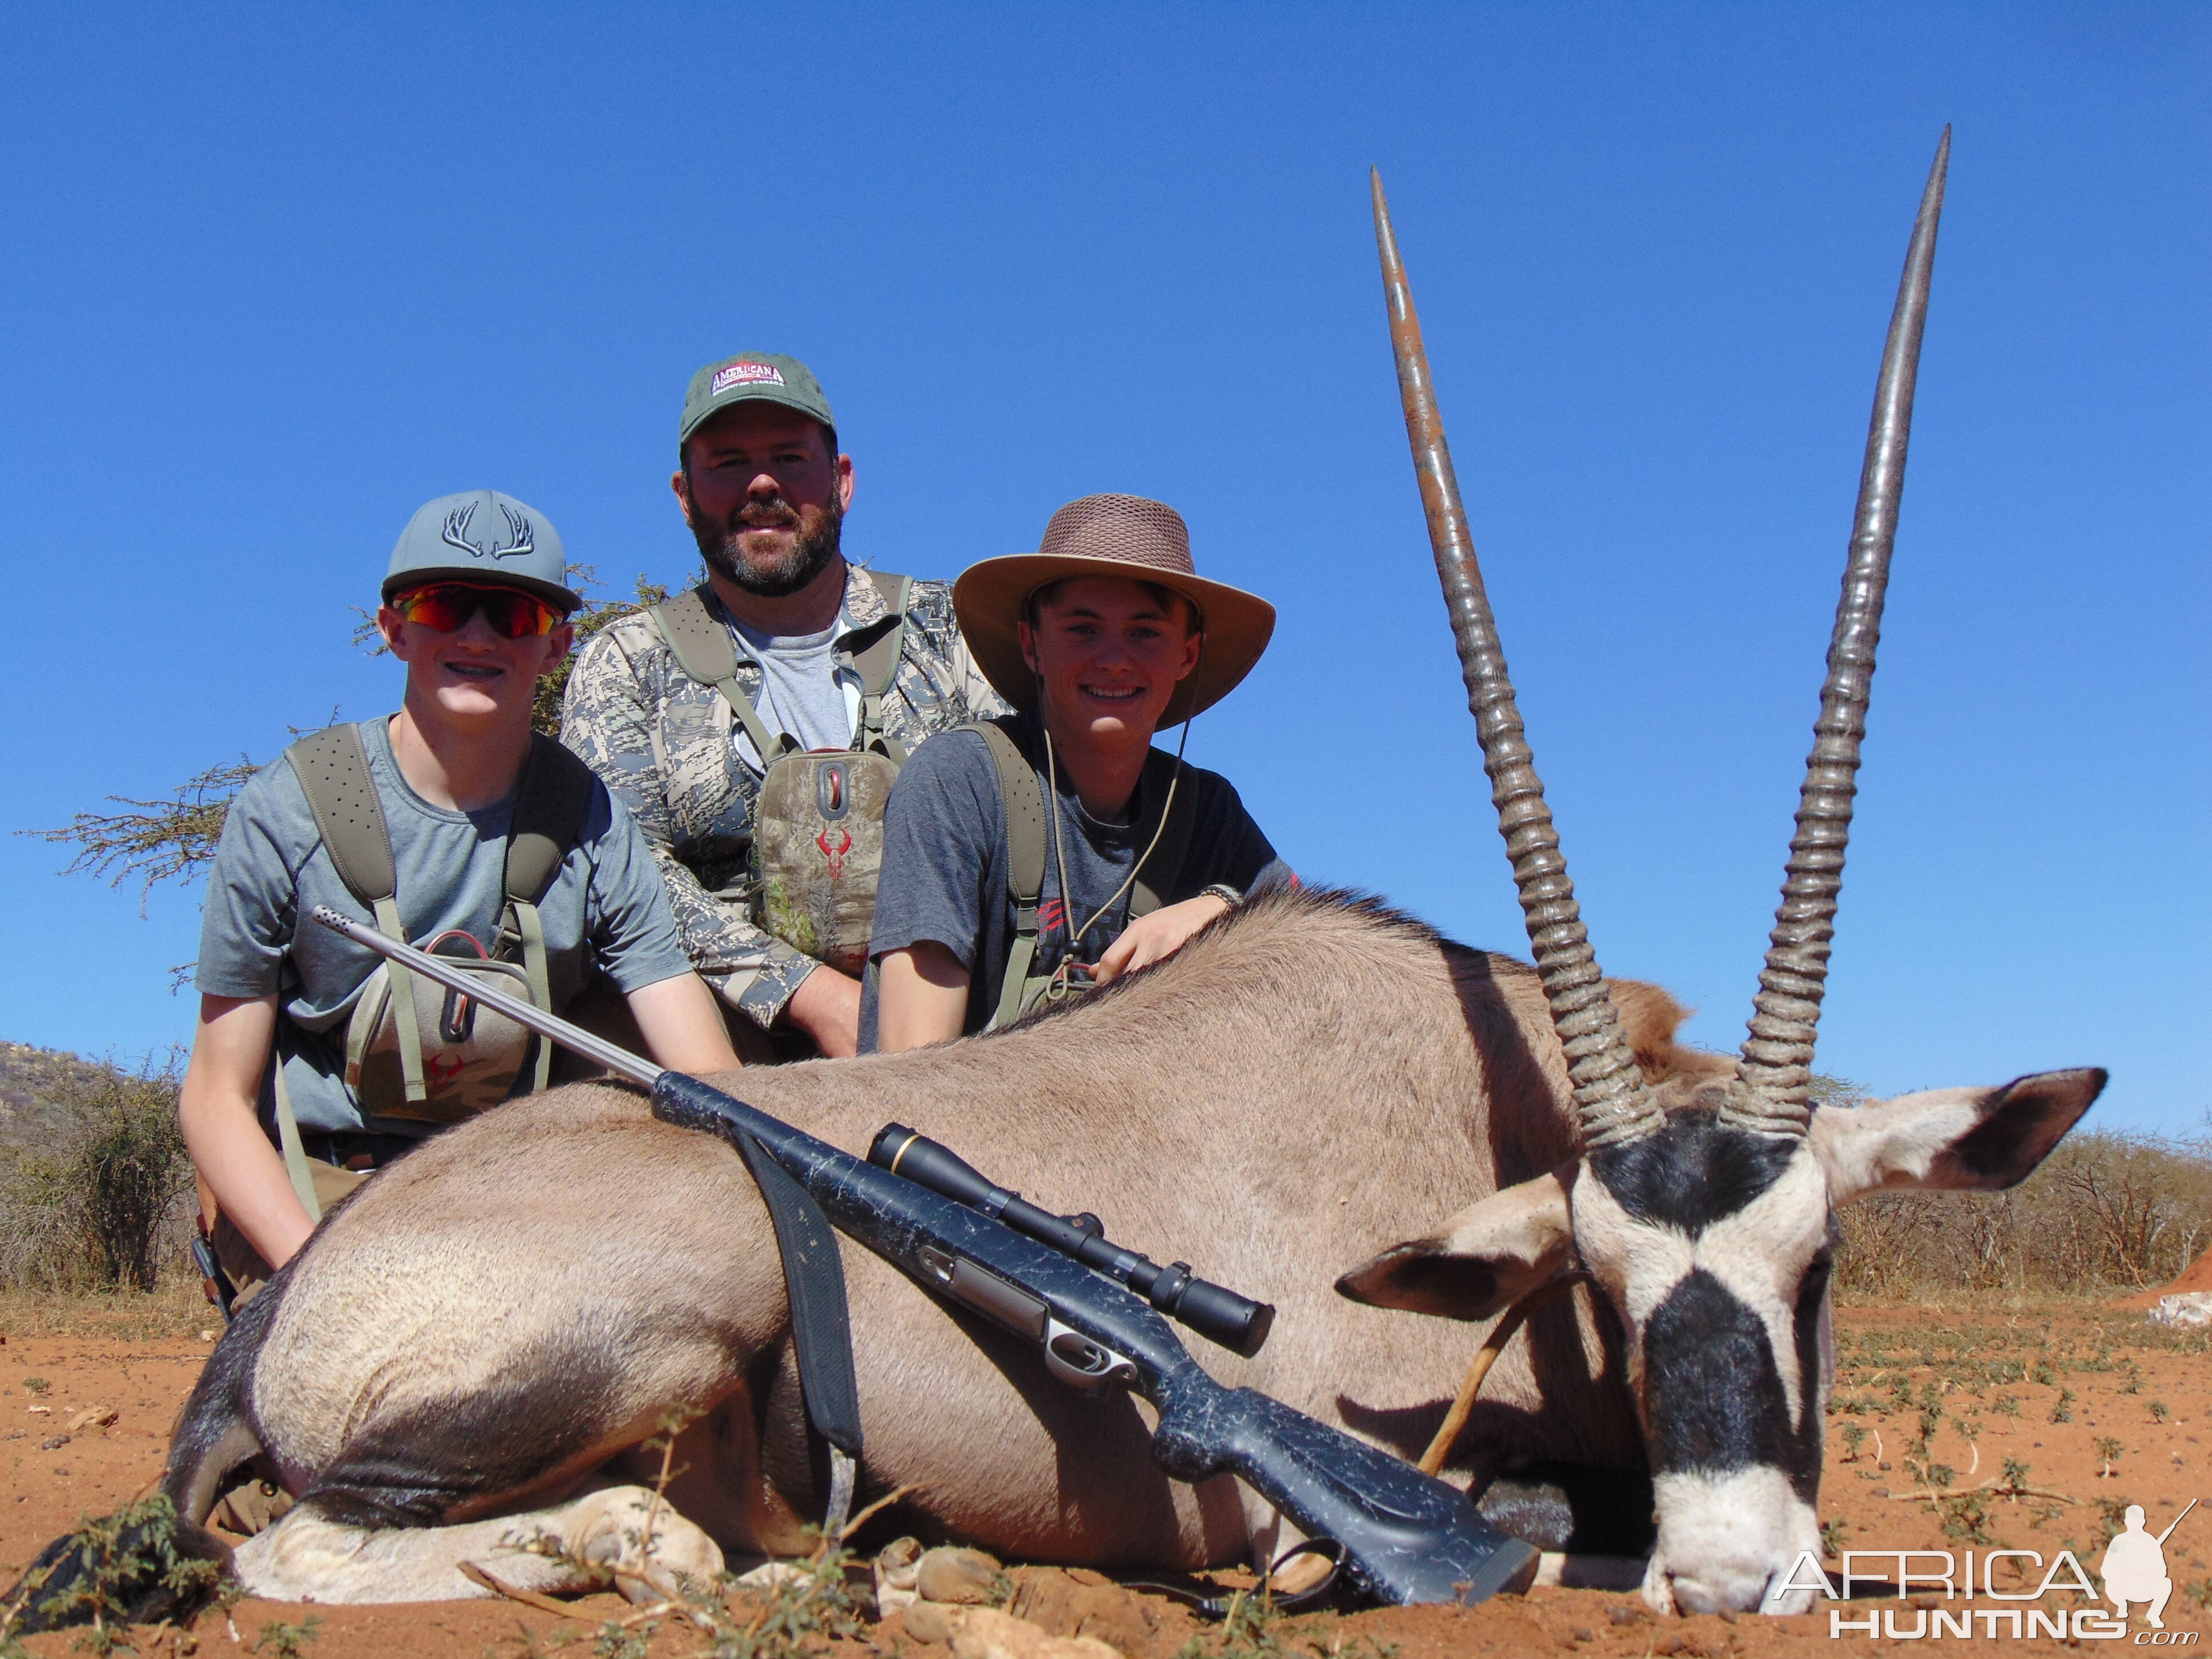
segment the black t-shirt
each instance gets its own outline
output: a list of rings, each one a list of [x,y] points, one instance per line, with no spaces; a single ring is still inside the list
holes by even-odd
[[[873,957],[932,939],[951,951],[970,975],[964,1032],[982,1030],[996,1008],[1015,930],[1015,908],[1008,882],[1005,810],[997,769],[983,735],[956,731],[936,735],[920,746],[902,768],[885,806],[884,854],[860,1018],[860,1051],[876,1048],[878,1003]],[[1150,820],[1149,769],[1123,823],[1103,823],[1085,811],[1062,770],[1058,843],[1048,830],[1037,952],[1030,973],[1049,975],[1070,953],[1070,938],[1121,888],[1139,852],[1139,829]],[[1182,866],[1161,902],[1176,903],[1219,883],[1243,891],[1291,876],[1224,777],[1186,763],[1176,788],[1174,815],[1193,814]],[[1127,924],[1134,885],[1076,942],[1072,953],[1077,962],[1094,963]],[[1016,734],[1025,753],[1037,757],[1038,790],[1047,792],[1041,729],[1034,715],[1024,715]],[[1070,906],[1064,899],[1060,851],[1066,854]]]

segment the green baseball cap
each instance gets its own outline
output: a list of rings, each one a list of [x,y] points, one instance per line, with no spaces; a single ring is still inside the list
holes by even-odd
[[[811,371],[793,357],[780,354],[745,351],[702,367],[690,380],[685,397],[679,434],[681,446],[702,423],[726,407],[746,400],[767,400],[793,409],[834,429],[836,422],[828,402]]]
[[[398,592],[442,579],[513,586],[534,593],[572,612],[582,604],[581,597],[568,587],[564,550],[557,532],[540,512],[500,491],[480,489],[442,496],[426,503],[414,514],[395,545],[380,593],[387,605]]]

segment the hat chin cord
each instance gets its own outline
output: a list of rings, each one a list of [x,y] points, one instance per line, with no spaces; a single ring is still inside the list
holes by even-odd
[[[1079,942],[1128,894],[1164,835],[1179,785],[1189,732],[1196,718],[1195,709],[1182,723],[1173,773],[1154,834],[1120,886],[1079,929],[1068,930],[1062,960],[1054,969],[1044,995],[1048,1000],[1059,1000],[1067,996]],[[1061,889],[1063,931],[1069,928],[1071,889],[1065,853],[1062,818],[1057,788],[1056,755],[1048,723],[1042,720],[1047,757],[1054,848]],[[1202,674],[1206,635],[1200,630],[1199,658],[1188,676],[1195,690]],[[1038,674],[1038,707],[1042,717],[1044,702],[1044,686],[1042,673]]]

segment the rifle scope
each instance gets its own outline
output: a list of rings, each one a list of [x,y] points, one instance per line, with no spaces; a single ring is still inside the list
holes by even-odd
[[[1270,1332],[1276,1309],[1193,1275],[1188,1262],[1176,1262],[1164,1267],[1106,1240],[1101,1221],[1091,1213],[1058,1217],[995,1185],[949,1149],[895,1121],[881,1129],[868,1151],[869,1162],[985,1214],[1126,1285],[1161,1311],[1217,1344],[1248,1358],[1257,1353]]]

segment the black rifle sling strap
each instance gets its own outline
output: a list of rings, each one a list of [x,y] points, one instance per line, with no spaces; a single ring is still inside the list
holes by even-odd
[[[729,626],[708,604],[711,586],[704,584],[649,607],[648,614],[686,677],[720,690],[764,766],[799,747],[795,738],[770,731],[736,678],[739,660]],[[880,746],[893,761],[903,763],[906,750],[883,731],[882,702],[894,679],[903,646],[909,578],[867,569],[862,573],[885,602],[889,614],[842,640],[862,685],[863,707],[854,748]]]
[[[803,1396],[811,1426],[829,1448],[829,1495],[822,1532],[834,1540],[849,1515],[863,1444],[845,1283],[836,1231],[817,1203],[751,1134],[739,1134],[736,1141],[756,1182],[773,1223],[786,1284],[793,1339]]]

